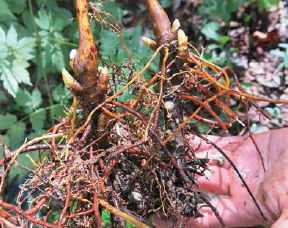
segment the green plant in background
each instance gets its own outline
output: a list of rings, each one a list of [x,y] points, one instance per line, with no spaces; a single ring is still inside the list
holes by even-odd
[[[64,57],[61,46],[57,44],[57,41],[60,42],[64,39],[61,33],[64,27],[63,21],[60,19],[53,20],[52,15],[48,13],[41,9],[38,13],[39,16],[35,19],[37,25],[40,30],[39,32],[39,36],[41,44],[41,55],[43,62],[43,69],[48,70],[52,72],[56,72],[61,70],[65,66]]]
[[[27,85],[32,86],[29,73],[27,69],[30,65],[28,61],[34,58],[35,39],[31,37],[26,37],[19,40],[17,38],[17,33],[14,27],[12,25],[6,33],[0,26],[0,71],[1,79],[4,88],[11,96],[15,98],[16,94],[19,90],[19,84],[22,83]],[[11,145],[12,148],[16,148],[17,146],[21,144],[24,137],[25,125],[23,122],[18,122],[16,116],[9,113],[4,114],[6,115],[0,115],[0,130],[7,130],[4,140],[6,144]],[[13,139],[13,145],[11,144],[9,139]],[[6,97],[2,91],[3,96],[4,101]]]
[[[59,7],[56,1],[52,0],[50,1],[0,0],[1,5],[0,16],[0,78],[4,90],[1,89],[0,98],[1,105],[0,116],[0,127],[1,133],[4,143],[12,149],[16,149],[23,141],[25,136],[31,138],[43,133],[45,128],[58,116],[63,115],[63,107],[68,104],[71,97],[61,84],[61,79],[58,72],[65,66],[69,50],[73,44],[67,41],[70,39],[67,34],[76,34],[77,30],[73,27],[66,28],[71,24],[72,15],[69,10]]]
[[[212,43],[206,46],[206,48],[204,54],[204,58],[208,60],[209,61],[213,62],[218,65],[229,65],[231,64],[227,62],[228,56],[232,49],[228,48],[229,49],[225,49],[225,45],[229,42],[230,39],[229,36],[220,34],[220,30],[221,26],[219,22],[212,21],[207,23],[202,27],[201,32],[206,38],[207,39],[212,41]]]
[[[215,19],[224,21],[226,24],[230,20],[232,13],[233,13],[241,6],[245,3],[247,2],[251,2],[251,0],[230,0],[226,1],[218,0],[205,0],[201,5],[198,10],[198,13],[204,17],[205,18]]]
[[[282,67],[288,68],[288,43],[283,43],[279,44],[279,49],[272,50],[271,53],[276,56],[280,58],[282,61],[279,66],[279,68],[284,68]]]
[[[199,15],[203,15],[203,18],[208,18],[228,23],[231,18],[232,14],[235,12],[242,6],[246,3],[247,4],[255,4],[255,0],[204,0],[198,10]],[[270,8],[271,6],[278,5],[280,1],[281,0],[256,0],[256,4],[259,10],[266,10]]]
[[[269,9],[271,7],[279,4],[280,0],[257,0],[257,5],[260,11],[261,9],[261,11]]]
[[[225,29],[233,15],[239,8],[245,4],[255,4],[259,11],[268,10],[271,6],[275,6],[279,4],[280,0],[257,0],[256,2],[253,0],[204,0],[200,5],[198,9],[198,14],[202,16],[204,22],[203,26],[200,31],[208,41],[208,44],[205,49],[204,58],[220,66],[231,65],[229,61],[232,52],[237,51],[236,48],[232,48],[228,46],[230,40],[229,36],[225,35]],[[247,15],[244,21],[248,22],[251,18],[251,15]],[[224,29],[224,31],[220,31]]]
[[[15,97],[19,87],[19,83],[23,83],[27,85],[32,85],[30,79],[29,73],[27,69],[30,65],[28,61],[35,57],[33,53],[35,45],[35,39],[31,37],[26,37],[19,40],[17,38],[17,33],[13,25],[12,25],[6,33],[0,26],[0,67],[1,81],[3,82],[3,86],[8,93]]]

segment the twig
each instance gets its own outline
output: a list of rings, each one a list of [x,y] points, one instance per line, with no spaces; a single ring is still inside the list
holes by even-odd
[[[30,215],[35,215],[43,206],[47,201],[48,200],[50,196],[49,194],[45,194],[42,198],[35,206],[31,208],[24,212],[27,214]]]
[[[64,120],[57,124],[53,127],[52,134],[56,134],[60,128],[62,126],[68,122],[68,119],[64,119]],[[57,156],[56,151],[57,146],[56,148],[55,138],[53,136],[50,141],[51,141],[51,148],[54,158],[58,157]]]
[[[149,226],[143,223],[137,219],[128,214],[121,211],[111,205],[105,201],[103,200],[99,200],[99,204],[115,215],[122,218],[127,221],[133,224],[137,227],[142,228],[149,228]]]
[[[45,227],[52,228],[57,228],[57,225],[53,224],[50,223],[39,219],[33,218],[35,217],[27,214],[23,211],[17,207],[11,204],[6,203],[2,201],[0,201],[0,206],[9,210],[11,210],[20,215],[20,216],[25,218],[31,222],[35,224],[37,224]]]
[[[66,197],[64,207],[60,215],[58,225],[59,228],[63,226],[65,222],[65,221],[64,217],[68,208],[70,200],[71,190],[71,185],[68,181],[66,188],[66,194],[67,192]]]
[[[102,226],[102,222],[101,215],[99,211],[99,206],[97,194],[93,194],[93,209],[96,220],[97,228],[101,228]]]
[[[95,211],[94,210],[93,208],[91,209],[90,209],[86,211],[75,213],[69,215],[68,218],[70,219],[86,215],[91,214]]]
[[[159,115],[159,111],[162,100],[163,95],[164,83],[166,76],[166,62],[168,58],[168,48],[165,48],[164,50],[165,52],[162,63],[162,71],[160,81],[160,87],[159,96],[156,104],[151,114],[151,116],[147,125],[145,133],[145,140],[147,140],[148,133],[148,129],[149,129],[153,119],[154,117],[154,122],[152,126],[155,130],[156,125],[157,126]]]
[[[205,102],[203,102],[198,98],[193,96],[183,95],[178,96],[183,99],[192,101],[202,107],[208,112],[212,115],[219,124],[223,130],[227,131],[227,127],[226,126],[223,122],[218,116],[212,109],[209,105],[205,104]]]
[[[160,106],[162,101],[164,89],[164,83],[166,79],[166,63],[169,56],[168,48],[165,48],[164,51],[164,55],[161,68],[162,68],[162,72],[160,80],[160,87],[159,96],[155,109],[155,113],[153,110],[152,116],[154,116],[154,122],[152,128],[155,129],[158,123],[159,113]]]
[[[81,137],[78,141],[75,147],[75,148],[79,150],[82,145],[85,141],[92,129],[92,128],[91,124],[88,124],[88,125],[84,131]]]
[[[0,223],[1,227],[9,228],[13,228],[17,227],[17,224],[16,223],[12,223],[12,222],[5,218],[0,216]]]

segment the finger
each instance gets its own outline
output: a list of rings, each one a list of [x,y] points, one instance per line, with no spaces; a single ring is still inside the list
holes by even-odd
[[[236,147],[232,145],[242,143],[240,142],[244,139],[242,137],[238,137],[234,136],[230,137],[223,137],[211,136],[207,136],[207,139],[212,142],[214,143],[222,149],[228,149],[232,147],[230,146]],[[209,144],[207,143],[203,140],[196,136],[191,136],[189,135],[185,137],[188,142],[188,144],[194,148],[196,153],[202,152],[208,150],[217,151],[212,144]]]
[[[199,189],[205,192],[206,192],[223,195],[229,195],[230,193],[230,183],[231,183],[229,171],[227,169],[215,166],[211,166],[209,171],[205,171],[205,176],[195,176],[195,178],[198,182],[199,186]]]
[[[231,227],[240,227],[255,226],[261,224],[261,220],[253,214],[251,214],[249,208],[245,208],[242,204],[241,207],[235,204],[232,198],[228,198],[222,198],[216,199],[211,202],[213,206],[217,209],[219,215],[222,219],[226,226]],[[221,224],[210,207],[203,207],[200,211],[203,217],[195,219],[189,219],[187,222],[187,227],[204,227],[206,228],[211,227],[215,228],[223,226]]]
[[[186,139],[189,145],[198,151],[202,151],[204,150],[211,149],[211,145],[207,144],[204,140],[195,135],[185,135],[185,139]],[[207,136],[207,138],[213,142],[215,142],[221,140],[221,137],[215,136]]]

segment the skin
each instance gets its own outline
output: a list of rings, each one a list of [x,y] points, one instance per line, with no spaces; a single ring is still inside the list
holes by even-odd
[[[199,146],[196,152],[196,156],[201,157],[208,157],[210,160],[210,168],[211,172],[207,172],[206,177],[198,177],[199,187],[204,192],[213,193],[212,203],[217,209],[225,224],[229,227],[249,227],[259,225],[268,225],[269,227],[276,228],[288,227],[288,128],[284,128],[254,135],[252,136],[256,143],[261,154],[260,155],[250,137],[209,137],[209,139],[217,144],[233,161],[241,173],[260,206],[267,220],[265,221],[261,216],[255,205],[232,168],[218,152],[209,145],[197,138],[192,139],[188,139],[190,144],[195,147]],[[216,228],[221,226],[211,209],[207,207],[200,208],[203,217],[196,219],[184,219],[185,227],[211,227]],[[154,220],[157,227],[169,227],[166,221],[156,216]],[[261,161],[262,156],[263,164]]]

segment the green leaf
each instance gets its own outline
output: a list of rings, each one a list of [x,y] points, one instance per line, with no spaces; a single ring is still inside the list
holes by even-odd
[[[9,173],[8,178],[8,182],[13,182],[13,185],[16,181],[15,188],[14,186],[13,191],[16,187],[16,190],[20,184],[24,183],[24,182],[27,177],[26,175],[30,172],[29,171],[23,167],[28,167],[26,168],[34,170],[34,166],[33,164],[29,158],[29,157],[30,157],[36,162],[39,162],[39,153],[38,151],[34,151],[29,153],[29,156],[26,154],[22,154],[17,157],[17,161],[22,167],[15,165],[13,165],[11,170]],[[17,194],[17,190],[16,193],[13,194]]]
[[[10,149],[14,150],[22,144],[24,140],[24,134],[26,129],[25,124],[21,122],[16,122],[18,123],[13,124],[10,128],[7,133],[8,138],[9,136],[10,145]]]
[[[17,119],[15,115],[9,114],[5,114],[7,115],[0,115],[0,130],[5,130],[11,128],[12,125],[17,122]]]
[[[42,109],[38,109],[38,110],[30,115],[29,118],[32,125],[33,130],[37,133],[38,132],[39,132],[43,129],[46,118],[46,110]]]
[[[2,64],[1,66],[0,64],[1,79],[3,82],[3,86],[7,91],[8,93],[14,97],[15,97],[16,94],[18,90],[18,82],[16,78],[14,76],[11,70],[11,68],[13,68],[12,64],[11,64],[5,60]]]
[[[117,19],[120,19],[123,15],[123,11],[116,2],[117,1],[103,1],[103,9],[108,12],[114,17]],[[110,18],[108,17],[106,18],[104,19],[107,19],[109,21]],[[110,22],[114,22],[112,21],[114,20],[110,21]]]
[[[17,44],[17,34],[16,30],[13,25],[11,26],[10,27],[7,33],[6,43],[8,47],[12,47],[12,48],[16,46]]]
[[[24,11],[21,16],[22,21],[25,26],[30,32],[34,32],[35,28],[33,27],[35,26],[34,23],[34,17],[32,17],[28,9]]]
[[[3,145],[8,146],[10,145],[10,140],[8,136],[6,135],[5,134],[2,138],[3,142]],[[1,143],[2,143],[2,142],[1,141]]]
[[[26,69],[29,65],[26,61],[22,61],[17,59],[13,61],[12,73],[14,77],[17,81],[19,83],[23,83],[27,85],[32,85],[30,80],[29,73]]]
[[[14,49],[14,54],[16,58],[25,60],[29,60],[33,58],[35,58],[34,57],[35,39],[30,37],[26,38],[22,38],[21,40],[19,40]]]
[[[285,50],[288,51],[288,43],[281,43],[280,42],[279,47],[287,49]]]
[[[7,61],[4,61],[1,66],[0,64],[1,80],[3,81],[3,85],[4,87],[8,92],[10,94],[14,97],[15,97],[18,90],[18,85],[19,83],[23,83],[27,85],[32,85],[30,81],[29,72],[25,69],[28,65],[27,62],[23,61],[15,60],[12,64]]]
[[[132,94],[131,91],[131,90],[126,89],[118,98],[119,101],[125,102],[130,100],[134,98],[132,97],[136,96]]]
[[[132,31],[126,35],[126,40],[129,39],[129,47],[132,51],[136,52],[136,57],[140,54],[144,55],[148,53],[139,52],[140,40],[140,39],[142,28],[140,25],[137,25]]]
[[[71,21],[68,19],[72,18],[72,14],[68,10],[59,8],[56,3],[58,2],[51,3],[51,1],[47,2],[44,1],[41,7],[45,6],[49,8],[49,7],[53,7],[53,13],[47,12],[43,9],[39,11],[38,18],[35,19],[37,25],[40,29],[39,34],[41,38],[41,43],[42,51],[41,49],[42,61],[42,66],[44,73],[54,72],[58,72],[64,67],[66,61],[63,52],[61,43],[65,42],[62,31]]]
[[[70,100],[72,96],[71,93],[62,85],[60,84],[54,88],[52,92],[52,97],[55,102],[64,104],[68,104],[69,98]]]
[[[274,5],[278,5],[280,1],[281,0],[257,0],[258,6],[260,10],[266,10],[272,6]]]
[[[219,35],[218,31],[220,28],[220,24],[216,22],[208,22],[210,23],[206,23],[202,29],[201,28],[201,32],[206,36],[206,38],[215,40],[219,40],[220,35]]]
[[[167,8],[171,6],[173,2],[172,0],[161,0],[160,2],[162,7],[165,8]]]
[[[110,227],[110,212],[107,210],[103,210],[101,214],[101,218],[103,226],[104,227]]]
[[[119,48],[121,44],[120,43],[119,39],[116,34],[112,31],[108,30],[102,30],[101,33],[101,42],[100,51],[102,55],[105,60],[109,60],[110,57],[112,61],[116,61],[117,59],[117,48]],[[113,52],[109,51],[111,50],[115,50]]]
[[[55,48],[53,53],[52,54],[51,58],[52,62],[53,65],[56,66],[57,70],[61,71],[65,66],[64,56],[60,47],[59,46]]]
[[[27,136],[28,140],[32,140],[35,139],[35,138],[40,136],[48,132],[45,131],[47,130],[41,129],[39,129],[36,133],[35,131],[31,133]]]
[[[230,37],[228,36],[220,36],[218,40],[221,45],[222,43],[223,47],[230,39]]]
[[[64,22],[64,27],[66,27],[68,25],[72,24],[72,20],[71,20],[73,17],[72,13],[68,10],[64,8],[62,8],[56,7],[58,8],[54,8],[53,13],[54,13],[53,16],[54,17],[58,16],[56,17],[63,20],[62,21]]]
[[[0,44],[3,45],[6,43],[6,34],[4,30],[3,31],[2,27],[0,27]]]
[[[28,60],[34,57],[32,53],[34,49],[35,43],[33,38],[22,38],[18,43],[17,38],[17,33],[14,27],[11,25],[6,35],[2,28],[0,31],[0,40],[1,38],[0,47],[0,76],[1,76],[0,80],[2,80],[4,88],[8,91],[8,93],[15,97],[19,87],[19,83],[23,83],[27,85],[31,85],[29,72],[25,69],[29,67]],[[2,41],[6,40],[6,42]]]
[[[284,58],[285,54],[285,52],[279,50],[279,49],[276,49],[269,51],[272,52],[270,53],[278,57],[283,58]]]
[[[5,0],[7,1],[12,12],[15,13],[19,14],[20,12],[21,14],[22,10],[23,12],[26,6],[26,0]],[[1,6],[2,8],[2,5]]]
[[[25,112],[28,113],[32,112],[32,111],[37,109],[42,103],[42,99],[40,91],[39,92],[38,88],[35,88],[31,94],[25,89],[19,89],[19,90],[16,96],[16,100],[17,104],[21,107],[23,107]]]
[[[60,219],[61,211],[59,210],[55,211],[54,211],[50,214],[49,215],[47,219],[48,222],[53,223],[57,221],[58,221],[59,217]]]
[[[6,45],[6,34],[4,30],[0,27],[0,66],[1,64],[1,60],[2,62],[4,58],[5,59],[8,55],[8,49]]]
[[[241,84],[244,89],[248,89],[251,88],[252,84],[251,82],[245,82],[247,83],[242,82]]]
[[[38,18],[35,18],[35,21],[39,28],[41,28],[43,30],[49,31],[50,29],[51,24],[52,20],[51,14],[49,14],[43,10],[40,10],[38,14]]]
[[[64,117],[65,115],[64,110],[64,106],[62,105],[55,105],[51,107],[50,111],[50,115],[51,119],[60,118]]]
[[[4,91],[1,91],[0,89],[0,102],[3,101],[7,100],[7,96],[5,95]]]
[[[0,0],[0,22],[3,22],[10,21],[15,18],[8,5],[6,1],[4,0]]]
[[[136,228],[138,227],[126,221],[125,222],[125,228]]]
[[[38,108],[42,103],[42,99],[40,91],[39,92],[38,88],[35,88],[32,93],[31,96],[32,109],[34,110]]]
[[[272,107],[274,108],[270,107],[266,107],[265,109],[272,117],[273,118],[278,119],[280,117],[281,113],[280,108],[278,107]]]
[[[53,26],[53,30],[60,32],[61,32],[64,27],[64,21],[62,19],[58,18],[55,20],[55,22]]]
[[[29,110],[28,113],[29,113],[33,110],[30,107],[30,103],[29,105],[30,100],[30,96],[31,96],[29,92],[25,89],[19,89],[16,95],[16,103],[21,107],[23,107]],[[26,113],[28,112],[26,111],[25,111]]]
[[[205,18],[209,18],[215,20],[215,18],[220,19],[226,23],[229,21],[233,12],[237,11],[240,6],[249,1],[247,0],[224,0],[226,1],[220,0],[206,0],[201,2],[202,3],[198,9],[198,14],[203,16]]]

